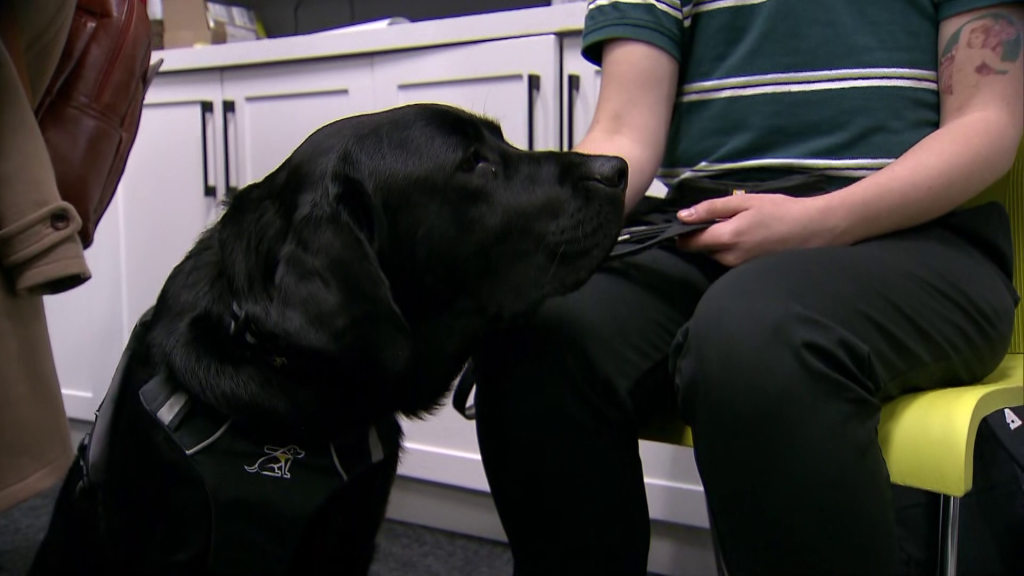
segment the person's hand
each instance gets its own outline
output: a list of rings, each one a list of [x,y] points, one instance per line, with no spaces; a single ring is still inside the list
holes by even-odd
[[[741,194],[706,201],[678,213],[680,222],[689,223],[718,222],[707,229],[680,237],[676,242],[681,250],[707,253],[726,266],[734,267],[759,256],[790,249],[818,247],[836,243],[837,223],[830,215],[823,197],[795,198],[783,194]]]

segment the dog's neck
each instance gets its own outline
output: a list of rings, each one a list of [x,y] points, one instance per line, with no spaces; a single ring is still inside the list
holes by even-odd
[[[431,412],[440,406],[462,368],[469,359],[477,342],[486,335],[490,322],[485,318],[476,315],[467,307],[446,310],[440,313],[415,317],[409,320],[413,333],[413,356],[398,386],[398,411],[409,416],[417,416]]]

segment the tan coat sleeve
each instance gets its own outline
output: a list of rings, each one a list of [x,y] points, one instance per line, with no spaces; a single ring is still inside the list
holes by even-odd
[[[35,121],[34,106],[56,64],[60,51],[51,49],[53,45],[62,46],[58,39],[66,35],[68,22],[43,23],[35,28],[56,36],[51,38],[35,36],[24,45],[16,24],[26,18],[39,19],[40,11],[29,15],[13,13],[29,4],[16,2],[12,5],[0,9],[0,85],[0,268],[10,280],[17,294],[52,294],[65,291],[83,283],[91,277],[77,233],[82,222],[72,206],[61,200],[45,143]],[[45,57],[26,62],[25,57],[40,54],[39,46],[51,46]]]

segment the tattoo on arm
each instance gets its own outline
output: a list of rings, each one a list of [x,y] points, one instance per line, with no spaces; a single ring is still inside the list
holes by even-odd
[[[966,22],[954,32],[946,43],[940,56],[939,73],[940,90],[947,95],[952,95],[954,90],[954,78],[961,76],[986,76],[1007,74],[1020,58],[1024,47],[1024,22],[1018,22],[1009,15],[1001,12],[990,12],[976,17]]]

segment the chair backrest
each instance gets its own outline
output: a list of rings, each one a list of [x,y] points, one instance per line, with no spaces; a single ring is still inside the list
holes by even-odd
[[[1024,297],[1024,141],[1022,139],[1015,162],[1010,171],[987,189],[963,206],[967,208],[994,201],[1003,203],[1009,214],[1015,256],[1013,284],[1019,293]],[[1010,353],[1024,354],[1024,302],[1016,310],[1014,331],[1009,350]]]
[[[1004,185],[1008,187],[1008,193],[1006,197],[1006,206],[1010,216],[1014,242],[1015,256],[1014,284],[1018,292],[1024,295],[1024,141],[1022,141],[1015,164],[1011,170],[998,185]],[[1010,353],[1024,354],[1024,302],[1016,310],[1016,320],[1014,333],[1010,348]]]

